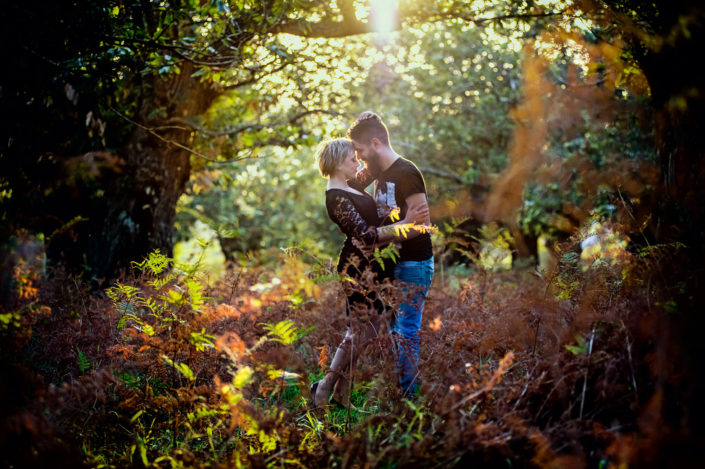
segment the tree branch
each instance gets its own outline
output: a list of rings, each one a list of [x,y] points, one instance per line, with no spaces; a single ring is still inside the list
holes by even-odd
[[[485,23],[492,22],[499,22],[504,20],[513,19],[524,20],[546,18],[561,15],[566,11],[565,9],[560,11],[554,12],[528,13],[523,14],[521,13],[513,13],[485,18],[471,18],[463,15],[450,13],[443,19],[457,18],[462,20],[479,26]]]
[[[209,162],[218,163],[226,163],[244,160],[249,158],[251,156],[234,158],[225,160],[219,160],[211,158],[187,146],[173,140],[168,139],[162,136],[153,129],[133,120],[121,113],[111,106],[108,107],[120,117],[130,123],[144,130],[157,138],[163,142],[175,146]]]
[[[221,130],[214,130],[203,127],[185,118],[177,117],[173,117],[167,121],[167,124],[175,123],[183,125],[191,129],[203,134],[215,137],[224,136],[233,136],[249,130],[260,130],[270,126],[262,124],[247,124],[233,129]]]
[[[326,114],[335,117],[340,117],[351,118],[348,115],[325,109],[313,109],[303,111],[293,116],[286,120],[264,124],[246,124],[233,129],[219,130],[214,130],[203,127],[187,119],[178,117],[174,117],[168,120],[167,124],[175,123],[184,125],[195,131],[211,136],[217,137],[224,136],[233,136],[243,132],[253,130],[272,129],[278,126],[292,124],[309,115],[316,114]]]
[[[255,83],[266,76],[271,75],[280,71],[293,63],[287,61],[282,63],[278,66],[264,73],[257,75],[257,70],[251,69],[247,69],[250,73],[250,78],[243,80],[233,84],[229,85],[223,87],[224,90],[229,90],[234,89],[251,84]]]
[[[451,180],[460,184],[465,184],[466,182],[462,177],[456,174],[450,173],[437,169],[429,167],[419,167],[423,174],[432,174],[436,176]]]
[[[298,36],[314,38],[338,38],[374,32],[371,25],[357,20],[351,21],[325,21],[312,23],[306,20],[299,20],[278,24],[269,31],[274,34],[282,33],[286,33]]]
[[[276,34],[281,33],[287,33],[299,36],[321,38],[337,38],[374,32],[370,24],[358,20],[355,14],[355,10],[353,0],[339,0],[336,2],[342,16],[342,21],[333,21],[327,16],[321,21],[313,23],[303,19],[292,19],[275,25],[269,32]]]

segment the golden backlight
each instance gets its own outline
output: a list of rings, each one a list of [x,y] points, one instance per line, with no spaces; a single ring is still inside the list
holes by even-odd
[[[389,34],[397,27],[398,0],[376,0],[370,2],[370,18],[374,31],[383,34]]]

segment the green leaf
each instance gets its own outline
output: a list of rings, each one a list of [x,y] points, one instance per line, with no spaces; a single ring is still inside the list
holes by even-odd
[[[203,328],[201,332],[192,332],[190,335],[190,340],[191,344],[195,345],[198,351],[205,351],[206,348],[214,348],[213,340],[215,340],[215,337],[211,335],[205,333],[205,328]]]
[[[234,378],[232,383],[233,387],[237,389],[241,389],[251,382],[252,378],[254,374],[254,370],[250,366],[246,366],[239,369],[236,374]]]
[[[136,412],[130,420],[130,423],[134,423],[144,412],[144,410],[138,410],[140,411]]]
[[[170,359],[165,355],[162,355],[162,360],[167,364],[173,367],[185,377],[190,381],[195,381],[195,376],[193,372],[187,364],[183,363],[175,362]]]
[[[576,355],[588,354],[588,343],[584,340],[582,336],[576,335],[577,345],[565,345],[565,349]]]
[[[77,360],[80,373],[83,374],[90,369],[92,365],[84,353],[77,347]]]
[[[298,332],[293,321],[287,319],[279,322],[274,325],[267,323],[262,325],[267,330],[271,340],[287,345],[292,343],[298,339]]]
[[[156,249],[148,255],[149,256],[139,263],[134,261],[131,263],[143,272],[148,271],[155,275],[157,275],[161,273],[172,265],[173,261],[172,259],[162,254],[159,249]]]

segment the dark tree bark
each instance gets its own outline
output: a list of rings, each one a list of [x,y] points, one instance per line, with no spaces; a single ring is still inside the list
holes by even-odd
[[[190,153],[181,146],[188,147],[192,131],[173,127],[156,131],[150,130],[164,125],[170,118],[200,115],[207,110],[222,91],[193,77],[192,65],[184,62],[181,72],[166,79],[155,77],[150,85],[145,87],[130,137],[118,155],[125,163],[107,180],[103,202],[94,204],[88,209],[87,220],[76,227],[71,236],[58,236],[53,238],[48,249],[49,257],[55,261],[62,260],[68,266],[86,270],[89,275],[97,279],[111,278],[122,269],[129,267],[131,261],[139,261],[155,248],[167,255],[173,254],[174,223],[177,201],[184,191],[190,175]],[[162,116],[157,119],[149,117],[155,115]]]
[[[654,50],[647,50],[639,61],[651,88],[653,105],[655,110],[656,142],[662,170],[662,183],[661,204],[656,229],[657,238],[665,241],[678,240],[700,250],[705,240],[703,229],[705,210],[705,186],[704,182],[705,168],[705,79],[699,69],[699,62],[702,56],[702,46],[705,42],[705,16],[699,11],[700,7],[689,1],[660,2],[659,21],[655,26],[656,35],[667,39],[662,47]]]
[[[650,306],[649,311],[634,314],[641,321],[655,321],[658,336],[641,337],[645,349],[653,347],[651,396],[642,390],[642,399],[651,398],[650,406],[645,406],[646,417],[639,428],[645,438],[634,464],[649,467],[676,466],[693,468],[693,462],[701,459],[701,442],[705,436],[701,421],[705,416],[705,381],[702,377],[705,373],[705,342],[702,338],[705,322],[702,307],[705,297],[702,283],[705,254],[705,81],[699,69],[705,37],[705,15],[699,2],[688,0],[671,0],[652,3],[608,1],[615,9],[640,13],[639,20],[650,30],[644,35],[632,37],[635,56],[649,83],[655,116],[656,143],[662,171],[661,186],[653,195],[655,202],[650,228],[654,240],[663,245],[670,245],[668,258],[657,259],[659,271],[655,282],[656,297],[670,306]],[[675,248],[675,242],[683,243],[686,247]],[[635,324],[633,329],[638,332],[641,325]],[[645,45],[644,38],[654,41]]]

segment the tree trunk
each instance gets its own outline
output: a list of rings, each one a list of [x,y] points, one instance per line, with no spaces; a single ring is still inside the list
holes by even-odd
[[[190,153],[177,145],[189,146],[192,131],[183,129],[151,130],[163,125],[169,118],[194,116],[204,113],[220,94],[221,90],[190,76],[193,72],[191,64],[185,63],[180,73],[165,79],[156,75],[150,86],[146,86],[138,112],[134,119],[137,123],[119,155],[123,161],[122,169],[106,185],[102,202],[93,204],[88,210],[88,220],[80,224],[73,239],[55,237],[49,247],[49,257],[56,261],[61,260],[78,271],[84,270],[96,280],[113,278],[133,261],[140,261],[150,252],[156,249],[167,255],[172,255],[176,206],[190,175]]]
[[[701,378],[705,372],[705,342],[702,338],[705,322],[702,307],[704,298],[702,265],[705,253],[705,81],[695,64],[702,55],[702,45],[705,38],[705,26],[697,9],[684,8],[692,2],[672,2],[659,4],[660,24],[655,30],[665,38],[676,33],[676,39],[666,40],[662,48],[649,50],[639,61],[650,85],[655,116],[656,143],[662,170],[661,188],[655,189],[654,198],[657,202],[650,225],[654,241],[666,247],[667,256],[659,259],[658,282],[663,290],[655,295],[669,307],[662,306],[648,312],[658,322],[658,336],[645,339],[655,342],[654,365],[655,397],[652,402],[658,405],[648,411],[658,419],[640,429],[647,435],[653,434],[657,440],[642,458],[657,457],[648,461],[648,465],[680,465],[681,461],[695,461],[690,457],[702,450],[697,442],[705,433],[701,422],[705,415],[705,381]],[[686,22],[687,33],[677,30]]]
[[[705,27],[701,24],[688,27],[688,34],[673,43],[668,43],[659,50],[647,53],[640,62],[652,90],[652,101],[655,111],[656,143],[662,170],[662,193],[658,195],[662,202],[656,228],[656,238],[666,241],[679,240],[696,247],[704,241],[703,224],[705,212],[705,186],[703,177],[705,172],[705,81],[692,62],[701,56],[701,49],[705,39]],[[670,12],[666,17],[677,18],[676,12]]]

